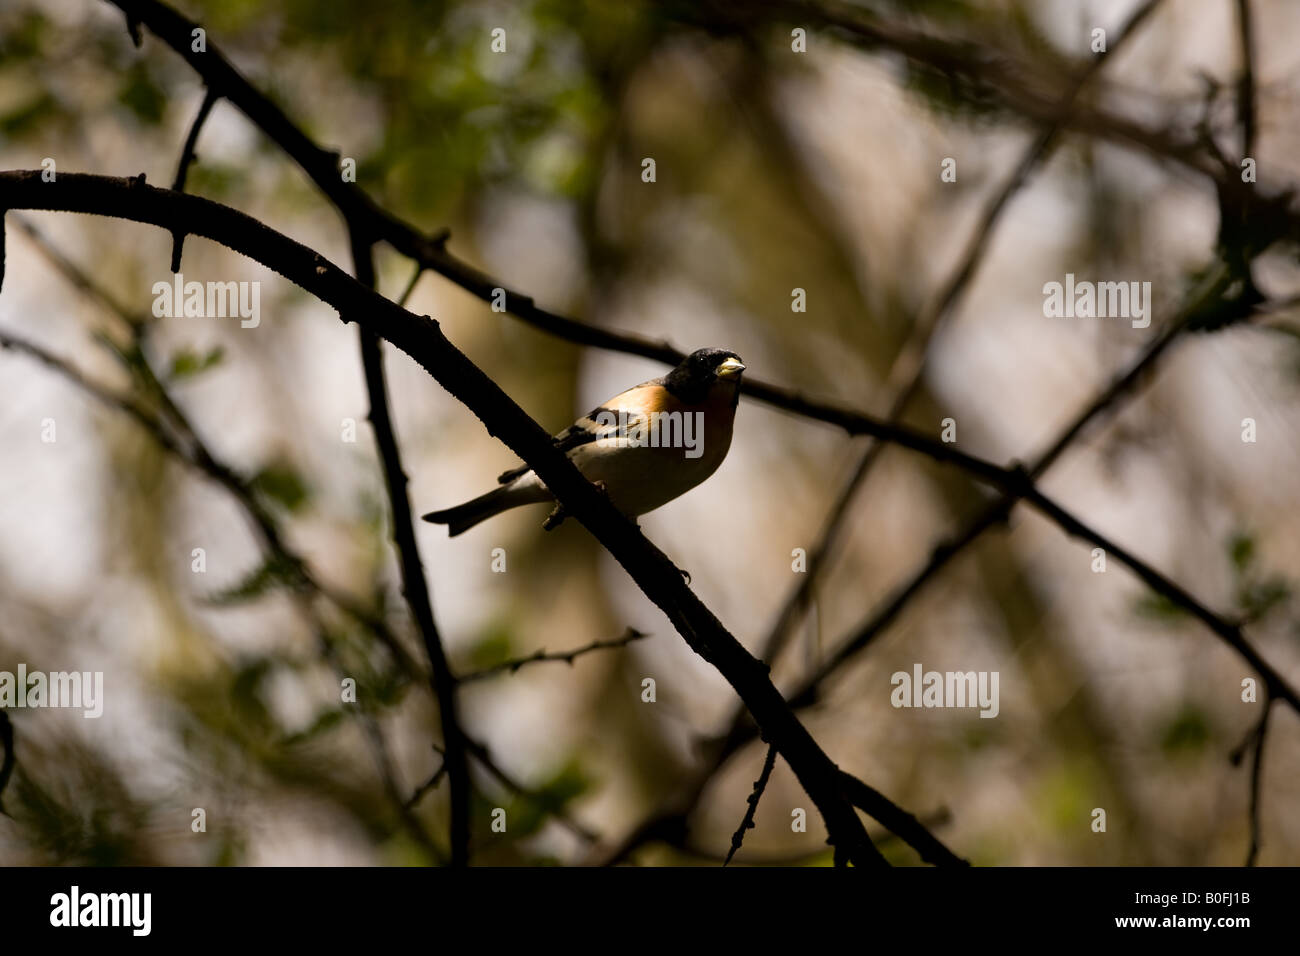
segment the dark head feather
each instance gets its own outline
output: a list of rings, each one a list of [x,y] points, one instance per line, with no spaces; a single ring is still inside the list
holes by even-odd
[[[689,355],[662,380],[665,387],[681,401],[694,404],[703,401],[712,385],[718,381],[717,371],[719,366],[728,359],[741,360],[737,353],[728,350],[713,348],[695,350]]]

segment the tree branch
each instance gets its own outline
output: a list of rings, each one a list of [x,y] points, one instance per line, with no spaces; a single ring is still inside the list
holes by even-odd
[[[318,254],[236,210],[195,197],[147,186],[141,177],[129,180],[83,174],[62,174],[55,183],[42,183],[39,171],[0,172],[0,208],[34,208],[115,216],[209,238],[262,263],[336,309],[344,320],[362,323],[410,355],[536,471],[569,514],[581,522],[607,548],[698,654],[715,666],[742,697],[767,736],[779,748],[824,818],[838,862],[885,864],[843,792],[838,769],[794,715],[770,679],[767,667],[752,657],[687,587],[678,569],[555,448],[548,433],[511,400],[505,392],[446,339],[436,321],[411,314],[361,284]]]
[[[743,844],[745,832],[755,826],[754,819],[758,805],[769,781],[774,768],[777,755],[776,748],[769,745],[759,778],[755,781],[753,789],[747,800],[747,809],[738,828],[731,838],[731,845],[722,865],[726,867]]]
[[[1231,762],[1236,766],[1240,763],[1248,749],[1253,751],[1251,764],[1249,817],[1250,843],[1245,866],[1252,867],[1257,863],[1260,846],[1260,820],[1261,788],[1263,756],[1274,698],[1266,696],[1263,702],[1263,713],[1241,744],[1230,755]]]
[[[564,662],[572,665],[575,659],[586,654],[600,650],[626,647],[629,643],[651,636],[629,627],[622,636],[609,640],[597,640],[587,645],[565,652],[547,652],[541,649],[528,656],[511,659],[487,668],[462,675],[458,680],[461,684],[493,677],[505,673],[515,673],[521,668],[530,664],[545,662]]]
[[[403,672],[422,682],[427,677],[385,621],[353,598],[324,584],[312,574],[305,561],[285,544],[277,520],[263,507],[248,482],[227,465],[217,460],[182,410],[175,403],[144,356],[130,367],[144,377],[144,383],[161,406],[166,422],[140,406],[124,409],[167,451],[189,467],[225,489],[244,512],[269,557],[292,574],[297,585],[311,589],[371,631],[390,653]],[[50,243],[43,233],[24,218],[16,215],[12,217],[35,244],[36,249],[86,297],[119,318],[138,339],[145,321],[108,293]],[[34,356],[111,407],[124,408],[117,396],[89,384],[75,369],[38,347],[11,337],[12,346]],[[172,439],[167,422],[184,438],[186,446]]]
[[[218,97],[210,88],[205,88],[204,98],[190,128],[183,146],[172,188],[178,192],[184,191],[190,165],[197,159],[195,151],[198,137],[205,122]],[[184,234],[174,234],[171,264],[171,272],[180,272],[184,238]]]
[[[422,640],[431,666],[431,685],[438,704],[446,751],[445,762],[450,788],[450,838],[452,867],[468,866],[471,827],[470,812],[470,781],[463,730],[460,725],[456,696],[458,686],[447,660],[437,627],[414,531],[408,492],[408,479],[403,467],[389,407],[381,340],[374,332],[358,322],[358,334],[370,408],[369,416],[382,466],[391,510],[392,534],[400,568],[402,591]],[[354,228],[349,229],[354,268],[358,282],[371,290],[376,289],[373,248]]]
[[[502,289],[507,311],[523,321],[573,343],[645,357],[677,366],[687,354],[666,342],[629,333],[611,332],[538,307],[532,298],[455,257],[446,248],[446,233],[431,237],[378,206],[357,184],[343,181],[338,168],[338,154],[317,145],[274,104],[247,81],[210,41],[202,53],[191,48],[191,33],[198,25],[156,0],[108,0],[123,10],[130,21],[144,24],[192,66],[214,92],[231,102],[294,160],[332,202],[352,228],[378,241],[385,241],[402,254],[446,278],[483,301],[491,301]],[[980,461],[920,432],[747,376],[741,388],[746,395],[790,412],[836,425],[853,434],[862,434],[893,443],[987,478]],[[1244,200],[1258,211],[1274,208],[1285,199],[1264,199],[1262,192],[1249,192]],[[1041,118],[1045,123],[1065,122],[1054,101]],[[1299,216],[1292,225],[1300,236]]]

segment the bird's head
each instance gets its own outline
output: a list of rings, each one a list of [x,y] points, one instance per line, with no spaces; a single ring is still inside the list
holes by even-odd
[[[717,386],[738,390],[742,374],[745,368],[738,355],[732,351],[714,348],[695,350],[664,378],[664,386],[684,401],[695,402],[703,400],[710,390]]]

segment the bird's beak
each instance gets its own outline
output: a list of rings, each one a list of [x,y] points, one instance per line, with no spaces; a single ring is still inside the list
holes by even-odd
[[[730,357],[718,366],[716,373],[717,377],[724,379],[730,379],[739,377],[741,373],[745,370],[746,366],[736,359]]]

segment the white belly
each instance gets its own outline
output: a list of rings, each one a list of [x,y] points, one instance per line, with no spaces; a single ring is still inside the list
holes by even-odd
[[[679,447],[667,448],[619,446],[619,439],[603,439],[574,449],[569,455],[587,480],[603,482],[611,501],[625,514],[636,516],[652,511],[700,484],[717,470],[727,453],[731,437],[729,429],[725,435],[705,435],[698,458],[687,457],[687,449]]]

